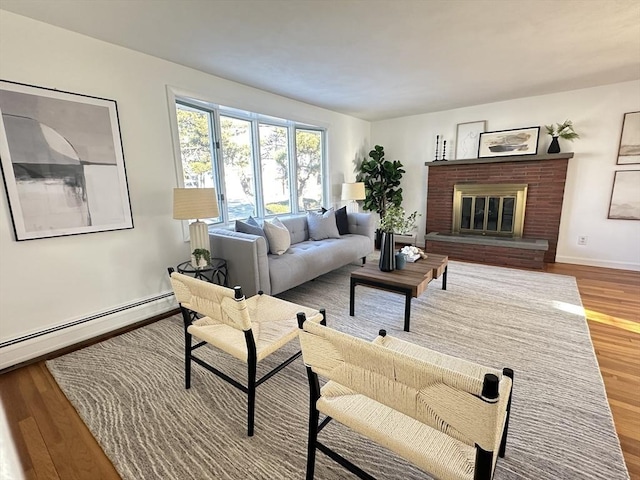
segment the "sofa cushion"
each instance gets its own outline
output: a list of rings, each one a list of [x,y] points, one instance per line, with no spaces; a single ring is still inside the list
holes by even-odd
[[[269,241],[270,249],[270,253],[278,255],[284,254],[291,245],[291,238],[287,227],[276,217],[270,222],[266,220],[263,227]]]
[[[269,240],[264,230],[256,220],[250,215],[246,222],[239,220],[235,220],[235,231],[238,232],[251,234],[261,236],[265,239],[267,246],[267,252],[270,248]]]
[[[348,219],[347,215],[346,206],[336,210],[335,213],[336,223],[339,234],[342,235],[349,234],[349,230]]]
[[[329,238],[339,238],[340,234],[337,227],[334,209],[330,209],[323,214],[312,212],[307,212],[307,220],[309,232],[309,237],[313,240],[323,240]]]
[[[289,231],[291,238],[291,245],[305,241],[309,240],[309,236],[307,219],[306,215],[297,215],[295,216],[285,217],[281,219],[282,222],[286,227]]]
[[[287,290],[352,262],[356,262],[373,251],[373,243],[370,237],[359,235],[346,235],[336,239],[329,239],[321,241],[307,241],[291,245],[285,254],[278,256],[269,256],[269,274],[272,291],[277,293]]]

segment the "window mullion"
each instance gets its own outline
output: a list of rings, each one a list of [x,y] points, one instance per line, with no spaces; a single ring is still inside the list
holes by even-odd
[[[214,136],[213,141],[213,163],[215,164],[214,171],[218,174],[214,177],[214,181],[218,195],[218,201],[221,218],[224,223],[228,223],[228,217],[226,187],[225,181],[223,181],[225,173],[223,158],[222,143],[221,124],[219,108],[212,108],[211,113],[214,128],[212,130]]]
[[[288,125],[288,134],[289,140],[288,144],[289,152],[289,174],[290,202],[292,214],[299,213],[298,197],[297,166],[298,166],[296,142],[297,138],[296,133],[296,129],[294,125]]]
[[[252,144],[253,154],[253,164],[255,184],[254,185],[254,193],[256,201],[256,209],[258,217],[263,218],[265,217],[265,208],[263,195],[262,172],[262,160],[260,148],[259,125],[258,119],[251,119]]]

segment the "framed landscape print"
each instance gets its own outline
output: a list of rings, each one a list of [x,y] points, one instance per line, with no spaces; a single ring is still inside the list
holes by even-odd
[[[478,152],[478,158],[503,156],[526,155],[535,155],[537,152],[538,139],[540,127],[538,126],[511,130],[507,130],[481,133],[480,136]]]
[[[456,159],[462,159],[477,158],[479,141],[481,133],[485,132],[486,128],[486,121],[477,121],[473,122],[461,123],[457,125],[456,140]]]
[[[613,219],[640,220],[640,170],[615,171],[608,218]]]
[[[2,171],[10,208],[16,241],[133,228],[133,224],[121,141],[116,101],[0,80],[0,151]]]
[[[640,164],[640,112],[631,112],[624,115],[617,160],[617,164],[621,165],[628,164]]]

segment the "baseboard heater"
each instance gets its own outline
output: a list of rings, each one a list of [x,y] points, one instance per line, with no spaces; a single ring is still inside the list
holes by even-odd
[[[73,321],[37,332],[12,339],[0,343],[0,349],[6,347],[42,336],[71,327],[111,315],[117,313],[133,308],[157,301],[169,297],[174,296],[174,292],[170,292],[153,297],[116,308]]]

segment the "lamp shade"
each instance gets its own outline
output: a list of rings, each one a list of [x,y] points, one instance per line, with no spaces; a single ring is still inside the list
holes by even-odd
[[[365,191],[365,186],[363,182],[358,182],[354,183],[342,183],[342,191],[341,200],[363,200],[366,198]]]
[[[173,203],[173,218],[180,220],[211,218],[219,217],[219,213],[216,193],[215,188],[174,188]]]

